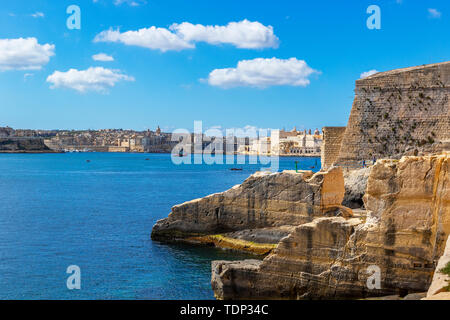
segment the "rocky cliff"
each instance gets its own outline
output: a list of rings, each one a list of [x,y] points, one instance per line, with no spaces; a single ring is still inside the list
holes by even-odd
[[[347,128],[324,128],[323,167],[327,170],[314,175],[310,172],[257,173],[238,186],[224,192],[175,206],[168,218],[158,221],[152,232],[152,239],[167,241],[177,240],[212,244],[269,255],[262,260],[216,261],[212,263],[212,284],[216,297],[224,299],[278,298],[283,299],[359,298],[393,295],[403,297],[410,293],[428,291],[437,263],[444,251],[445,242],[450,232],[450,203],[449,168],[450,126],[450,62],[382,72],[356,81],[355,97]],[[350,171],[361,167],[362,159],[368,165],[372,159],[382,159],[369,169]],[[340,167],[346,168],[345,178]]]
[[[222,299],[271,298],[290,299],[359,298],[397,294],[403,296],[409,293],[426,291],[430,285],[436,263],[444,251],[444,242],[450,232],[450,191],[449,180],[450,158],[448,154],[421,157],[404,157],[400,160],[379,160],[371,169],[364,198],[367,215],[318,217],[295,227],[289,235],[281,239],[274,251],[262,261],[253,260],[236,262],[216,261],[212,263],[212,286],[217,297]],[[379,283],[372,277],[376,277],[379,271]]]
[[[364,207],[363,198],[367,187],[367,183],[371,168],[371,167],[364,168],[353,170],[344,170],[345,192],[344,199],[342,204],[347,207],[354,209]]]
[[[50,152],[54,152],[44,144],[44,140],[40,138],[26,138],[10,137],[5,138],[0,138],[0,153],[31,153]]]
[[[344,181],[341,167],[314,174],[310,171],[286,171],[278,173],[257,172],[240,184],[227,191],[191,201],[173,207],[167,219],[159,220],[153,228],[151,236],[153,240],[168,241],[181,241],[211,243],[225,247],[239,249],[248,249],[257,253],[268,253],[280,239],[288,235],[291,231],[291,227],[313,221],[317,217],[326,215],[335,216],[346,216],[351,215],[351,210],[341,206],[344,195]],[[258,244],[269,244],[270,250],[252,250]]]
[[[428,290],[425,300],[450,300],[450,236],[447,241],[446,248],[443,254],[439,260],[434,274],[432,282]]]

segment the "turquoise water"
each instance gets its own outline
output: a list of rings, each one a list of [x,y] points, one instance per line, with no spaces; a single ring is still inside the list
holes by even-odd
[[[214,299],[210,284],[210,261],[218,259],[241,259],[249,256],[213,248],[163,244],[151,241],[150,236],[151,228],[157,220],[167,216],[172,206],[189,200],[225,190],[243,181],[252,173],[259,169],[262,165],[173,165],[169,154],[72,153],[68,154],[0,154],[0,299]],[[70,265],[78,265],[81,270],[81,290],[68,290],[66,286],[66,268]],[[280,169],[295,169],[295,161],[299,161],[299,169],[306,169],[321,162],[316,158],[280,158]],[[243,171],[229,171],[234,166],[241,167]]]

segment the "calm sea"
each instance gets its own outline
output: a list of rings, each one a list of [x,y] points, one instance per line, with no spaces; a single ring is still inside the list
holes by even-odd
[[[150,238],[151,228],[157,220],[166,217],[173,205],[225,190],[243,181],[252,173],[260,169],[259,165],[213,165],[173,165],[169,154],[68,153],[64,154],[0,154],[0,299],[214,299],[210,284],[210,261],[218,259],[242,259],[250,256],[212,248],[171,245],[152,242]],[[312,166],[320,166],[320,158],[280,158],[280,169],[294,169],[297,160],[299,169],[306,169]],[[78,265],[81,270],[81,290],[68,290],[66,286],[67,277],[66,270],[69,265]],[[238,166],[243,171],[230,171],[229,168]]]

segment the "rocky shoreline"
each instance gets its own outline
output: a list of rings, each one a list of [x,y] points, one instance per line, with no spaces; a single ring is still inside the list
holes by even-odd
[[[345,189],[343,169],[336,167],[320,173],[286,171],[279,173],[256,173],[241,184],[227,191],[175,206],[168,218],[158,221],[152,232],[152,239],[156,240],[206,244],[268,256],[264,260],[218,261],[212,262],[212,285],[217,299],[355,299],[394,295],[403,296],[428,290],[436,267],[436,262],[443,254],[446,240],[450,232],[450,190],[449,185],[450,153],[420,157],[404,157],[400,160],[380,160],[369,170],[359,172],[360,179],[367,177],[367,185],[363,199],[365,207],[352,209],[341,205],[348,193]],[[366,283],[370,275],[368,271],[373,264],[381,270],[380,289],[369,290]]]
[[[280,173],[257,172],[242,183],[226,191],[174,206],[168,217],[157,222],[152,231],[152,239],[163,241],[178,241],[202,243],[265,255],[264,260],[213,261],[211,284],[217,299],[378,299],[450,299],[450,238],[450,113],[449,102],[450,62],[400,69],[381,73],[356,81],[355,98],[347,128],[332,128],[323,136],[326,149],[322,149],[322,170],[315,174],[310,171],[284,171]],[[365,168],[352,167],[355,161],[363,159]],[[368,159],[373,159],[369,168],[365,167]]]
[[[381,160],[372,168],[364,200],[367,211],[367,217],[346,219],[339,217],[316,218],[312,223],[300,225],[287,237],[282,239],[273,253],[257,265],[252,260],[248,269],[244,261],[237,266],[231,262],[214,262],[212,281],[216,296],[221,299],[252,298],[321,299],[365,298],[375,296],[397,295],[402,296],[412,293],[428,291],[436,266],[436,261],[443,255],[445,242],[450,232],[450,210],[448,203],[450,199],[449,181],[450,157],[446,155],[420,157],[404,157],[399,161]],[[379,268],[381,275],[379,288],[368,289],[367,283],[372,266]],[[269,279],[279,285],[275,288],[269,284]]]
[[[9,137],[7,138],[0,138],[0,153],[61,153],[48,148],[45,144],[43,138],[36,138],[32,137],[28,138],[18,137]]]
[[[349,211],[340,204],[344,196],[344,181],[341,167],[325,172],[314,173],[310,171],[286,171],[279,173],[258,172],[252,175],[242,183],[224,192],[211,195],[204,198],[190,201],[173,207],[170,215],[165,219],[158,221],[153,228],[151,236],[152,240],[167,241],[200,242],[214,244],[221,247],[225,246],[259,254],[260,249],[252,248],[268,247],[273,248],[280,240],[291,232],[293,227],[311,221],[316,217],[326,214],[335,215],[348,215]]]
[[[0,154],[46,154],[61,153],[65,153],[61,151],[47,150],[0,150]]]

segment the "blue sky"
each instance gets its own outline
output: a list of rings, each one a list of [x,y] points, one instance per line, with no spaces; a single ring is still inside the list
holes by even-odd
[[[160,126],[167,131],[178,128],[192,129],[194,120],[202,120],[204,127],[219,126],[226,128],[250,126],[269,128],[315,128],[346,125],[353,98],[354,83],[362,73],[372,70],[383,71],[403,67],[446,61],[450,60],[449,24],[450,4],[449,0],[321,1],[246,1],[96,0],[70,1],[30,0],[0,1],[0,126],[8,125],[15,128],[72,129],[129,128],[139,130]],[[170,49],[153,39],[144,41],[146,46],[111,40],[113,36],[103,41],[93,41],[101,32],[110,30],[122,39],[128,38],[126,32],[155,27],[165,29],[157,31],[181,39],[170,26],[185,22],[195,25],[224,27],[231,30],[229,22],[237,22],[236,29],[223,37],[211,32],[182,34],[183,45]],[[73,3],[81,7],[81,30],[68,30],[66,8]],[[381,8],[381,30],[370,30],[366,27],[367,7],[374,4]],[[30,50],[36,50],[41,60],[23,64],[30,56],[22,51],[24,44],[5,40],[36,38],[37,42]],[[253,28],[267,37],[248,44],[242,40],[252,36]],[[103,77],[98,85],[91,86],[80,83],[91,77]],[[115,61],[95,61],[92,56],[101,53],[111,56]],[[251,29],[240,30],[244,19],[251,23]],[[272,72],[267,79],[260,80],[260,72]],[[91,75],[87,70],[102,67]],[[228,67],[233,79],[223,79],[228,74]],[[242,60],[242,69],[235,69]],[[68,74],[69,69],[75,69],[74,74]]]

